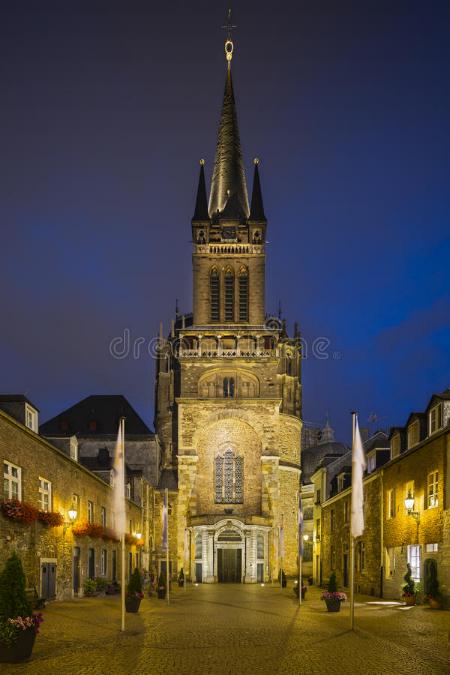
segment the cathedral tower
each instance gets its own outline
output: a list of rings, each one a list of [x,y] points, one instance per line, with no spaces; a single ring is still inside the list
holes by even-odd
[[[285,324],[280,318],[267,316],[265,305],[266,218],[263,203],[258,160],[254,160],[252,195],[249,203],[239,132],[231,69],[234,45],[229,36],[225,43],[227,67],[215,158],[208,200],[204,161],[200,162],[199,180],[192,224],[193,314],[176,316],[168,339],[161,336],[157,371],[155,424],[163,452],[163,468],[160,488],[169,487],[171,494],[175,543],[172,555],[172,570],[183,567],[194,580],[206,582],[224,581],[247,582],[265,581],[276,577],[281,565],[288,574],[297,574],[297,511],[300,477],[301,398],[300,341],[297,328],[293,337],[288,337]]]

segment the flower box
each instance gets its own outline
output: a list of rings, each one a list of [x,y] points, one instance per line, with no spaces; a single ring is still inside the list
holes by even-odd
[[[29,503],[14,499],[1,500],[0,505],[1,511],[4,517],[17,522],[21,522],[25,524],[30,524],[38,519],[39,510]]]

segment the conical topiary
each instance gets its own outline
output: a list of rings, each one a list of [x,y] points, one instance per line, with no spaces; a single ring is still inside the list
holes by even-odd
[[[26,584],[26,580],[21,561],[17,554],[13,553],[7,561],[3,570],[0,576],[0,621],[5,621],[10,618],[24,617],[32,615],[32,609],[25,592]]]
[[[410,564],[408,562],[407,567],[407,571],[404,577],[405,584],[402,588],[404,594],[411,596],[415,594],[415,583],[412,577],[412,573]]]
[[[328,592],[330,593],[334,593],[338,591],[336,576],[335,572],[332,572],[329,579],[328,586]]]
[[[129,581],[127,589],[128,595],[134,595],[138,593],[142,593],[142,582],[140,574],[138,569],[136,568],[132,574]]]

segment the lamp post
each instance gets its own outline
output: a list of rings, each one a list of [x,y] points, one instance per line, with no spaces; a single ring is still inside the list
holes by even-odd
[[[407,514],[412,517],[417,521],[418,525],[420,521],[420,512],[418,511],[414,511],[414,505],[415,501],[414,496],[409,489],[407,496],[404,501],[405,507],[407,511]]]

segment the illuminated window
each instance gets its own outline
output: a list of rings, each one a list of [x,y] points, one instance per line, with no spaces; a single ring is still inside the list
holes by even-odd
[[[234,321],[234,275],[231,269],[225,272],[224,287],[225,285],[225,321]]]
[[[397,457],[400,453],[400,434],[396,433],[392,438],[391,441],[391,458],[393,458]]]
[[[438,471],[434,471],[430,473],[429,472],[428,477],[427,504],[428,508],[434,507],[438,506]]]
[[[438,543],[430,543],[426,544],[426,552],[429,553],[438,552]]]
[[[395,517],[395,489],[391,489],[387,491],[387,518],[390,519]]]
[[[212,322],[218,322],[220,319],[220,282],[218,270],[216,268],[212,268],[210,276],[210,316]]]
[[[235,455],[232,449],[228,449],[222,456],[218,455],[215,460],[215,499],[216,503],[243,503],[243,457]]]
[[[25,425],[30,429],[36,432],[38,431],[37,424],[37,412],[33,408],[26,404],[25,409]]]
[[[416,582],[421,580],[421,549],[420,545],[408,545],[407,550],[407,561],[411,567],[412,577]]]
[[[429,430],[431,434],[437,431],[442,428],[443,421],[442,410],[442,403],[439,403],[431,409],[429,415]]]
[[[101,568],[100,572],[102,576],[106,576],[107,572],[107,551],[106,549],[102,549],[101,554]]]
[[[201,560],[202,558],[202,536],[201,534],[197,534],[195,538],[195,559],[197,560]]]
[[[248,280],[248,269],[242,269],[239,274],[239,321],[247,322],[249,319],[248,314],[249,302],[248,291],[249,287]]]
[[[3,464],[4,468],[4,485],[3,494],[5,499],[12,499],[21,500],[21,468],[5,460]]]
[[[88,510],[88,521],[89,523],[93,523],[94,521],[94,505],[93,501],[88,500],[87,504]]]
[[[45,479],[40,477],[39,480],[39,504],[40,510],[46,512],[51,511],[51,482]]]
[[[257,558],[261,560],[264,559],[264,535],[258,533],[257,538]]]
[[[408,428],[408,449],[419,443],[420,439],[420,425],[419,420],[414,421]]]

